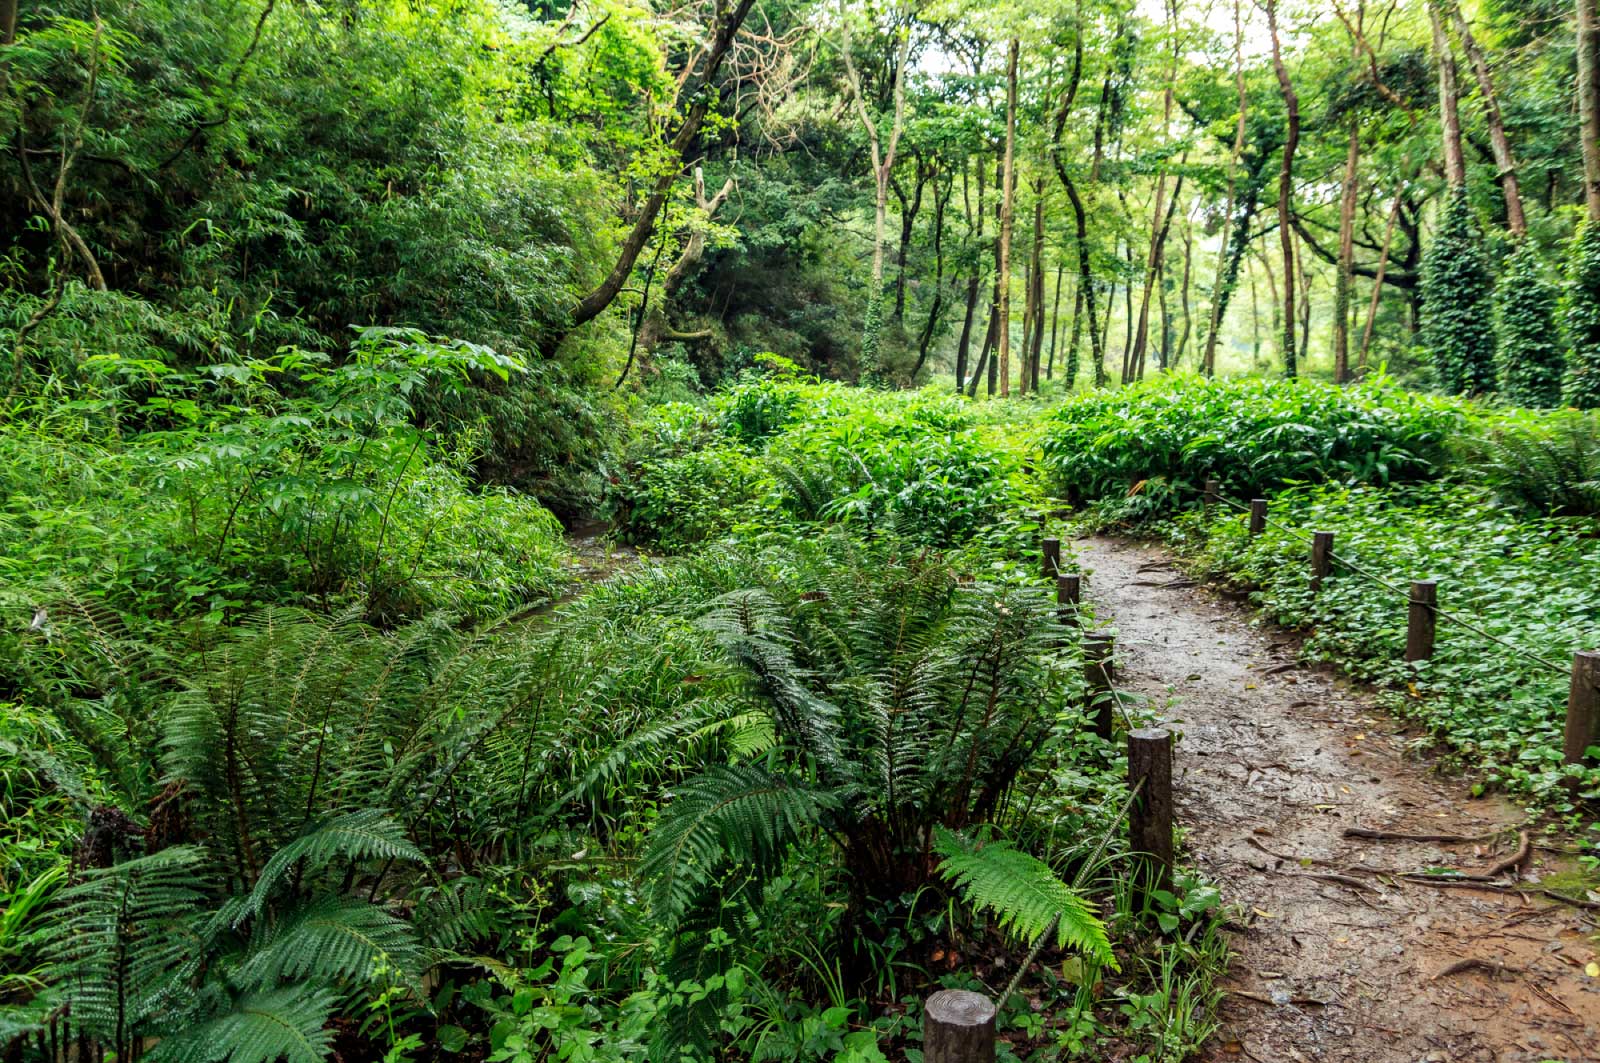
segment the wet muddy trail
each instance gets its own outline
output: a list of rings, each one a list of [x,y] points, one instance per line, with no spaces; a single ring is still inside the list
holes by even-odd
[[[1327,671],[1296,665],[1297,640],[1267,625],[1253,626],[1248,609],[1183,579],[1159,546],[1098,537],[1076,542],[1086,601],[1117,633],[1118,686],[1148,698],[1150,707],[1179,734],[1173,780],[1185,858],[1217,883],[1240,914],[1219,1030],[1204,1055],[1208,1060],[1523,1063],[1600,1060],[1600,981],[1584,969],[1598,958],[1593,936],[1598,912],[1551,904],[1535,894],[1425,885],[1387,874],[1445,867],[1483,873],[1517,851],[1521,810],[1505,800],[1472,798],[1465,783],[1434,772],[1428,760],[1405,755],[1411,735],[1362,690]],[[1481,836],[1464,842],[1380,840],[1346,835],[1354,828],[1418,835]],[[1554,855],[1534,848],[1522,879],[1526,891],[1555,870]]]

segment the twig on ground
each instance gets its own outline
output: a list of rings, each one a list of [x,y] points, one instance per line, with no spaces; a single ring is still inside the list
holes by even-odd
[[[1431,980],[1435,980],[1468,971],[1480,970],[1492,975],[1503,973],[1523,973],[1523,968],[1510,966],[1499,960],[1486,960],[1478,958],[1466,958],[1450,964],[1434,975]]]
[[[1350,827],[1342,832],[1345,837],[1379,840],[1412,841],[1442,843],[1463,843],[1483,840],[1494,836],[1496,832],[1474,835],[1446,834],[1415,834],[1356,827]]]

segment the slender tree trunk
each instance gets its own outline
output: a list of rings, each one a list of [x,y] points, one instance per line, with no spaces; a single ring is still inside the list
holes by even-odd
[[[1261,335],[1261,317],[1255,273],[1252,268],[1249,273],[1252,319],[1252,367],[1260,363],[1262,340]]]
[[[1171,364],[1175,366],[1180,365],[1192,332],[1191,299],[1191,288],[1193,249],[1193,238],[1190,217],[1186,216],[1182,237],[1184,250],[1182,275],[1180,293],[1180,305],[1183,319],[1182,330],[1179,336]]]
[[[1487,60],[1458,6],[1451,1],[1451,12],[1456,30],[1474,72],[1479,90],[1506,208],[1508,229],[1513,237],[1519,240],[1527,234],[1527,223],[1518,181],[1515,158],[1510,145]]]
[[[1443,142],[1446,183],[1451,190],[1465,185],[1465,163],[1459,115],[1459,92],[1454,54],[1444,30],[1438,6],[1438,0],[1427,0],[1426,5],[1431,27],[1433,44],[1439,73],[1439,101]]]
[[[875,183],[875,211],[871,278],[861,354],[861,376],[871,384],[881,379],[880,347],[887,204],[891,176],[904,123],[906,68],[911,36],[908,28],[902,36],[893,73],[893,119],[886,146],[880,134],[879,126],[870,113],[859,75],[854,64],[849,34],[850,19],[847,11],[841,21],[842,31],[841,51],[851,95],[860,121],[867,134]]]
[[[1019,39],[1013,38],[1008,45],[1006,131],[1003,169],[1001,217],[999,239],[999,304],[998,368],[1001,396],[1008,396],[1010,388],[1010,255],[1015,207],[1015,151],[1018,81]]]
[[[1591,223],[1600,223],[1600,13],[1597,9],[1597,0],[1577,0],[1577,89],[1587,217]]]
[[[926,183],[934,171],[924,165],[920,157],[914,157],[915,186],[909,201],[898,181],[891,176],[892,187],[901,206],[901,225],[900,240],[897,255],[897,269],[893,321],[898,325],[903,323],[906,303],[907,267],[910,246],[914,236],[916,218],[920,212]]]
[[[1230,248],[1229,243],[1232,232],[1233,214],[1237,197],[1237,168],[1244,146],[1246,134],[1247,97],[1242,52],[1242,23],[1241,0],[1234,0],[1233,9],[1235,36],[1234,52],[1237,101],[1237,116],[1234,141],[1229,157],[1226,203],[1221,245],[1218,252],[1217,278],[1214,286],[1201,369],[1205,376],[1214,376],[1217,341],[1227,300],[1225,290],[1228,286]],[[1232,273],[1237,278],[1236,262]]]
[[[1151,258],[1147,263],[1147,274],[1139,314],[1138,328],[1139,332],[1134,341],[1133,360],[1135,364],[1134,373],[1137,379],[1143,379],[1145,364],[1145,354],[1148,343],[1148,327],[1149,305],[1153,286],[1165,272],[1165,247],[1182,190],[1184,177],[1180,174],[1173,188],[1171,198],[1164,216],[1156,215],[1157,229],[1152,233]],[[1180,166],[1186,160],[1185,156],[1180,159]]]
[[[1364,373],[1367,363],[1371,339],[1379,308],[1385,275],[1390,257],[1393,235],[1404,197],[1397,191],[1386,222],[1382,247],[1376,270],[1366,319],[1364,325],[1358,357],[1358,369]]]
[[[975,260],[968,282],[965,317],[957,354],[956,388],[959,393],[965,385],[971,329],[975,313],[982,280],[981,269]],[[967,198],[967,161],[963,159],[963,193],[969,240],[975,249],[983,246],[986,217],[985,206],[985,169],[981,156],[976,167],[978,199],[976,212]]]
[[[1026,394],[1029,386],[1030,374],[1028,359],[1035,313],[1034,289],[1031,259],[1024,264],[1024,292],[1025,298],[1021,329],[1020,361],[1018,377],[1019,394]]]
[[[944,299],[943,226],[950,188],[948,182],[942,191],[937,178],[934,180],[934,221],[933,244],[935,259],[935,275],[933,295],[927,320],[919,338],[918,347],[918,358],[912,370],[911,379],[913,386],[927,358],[934,335],[937,330]]]
[[[995,377],[992,354],[996,343],[998,318],[997,297],[991,302],[986,331],[978,362],[968,386],[968,396],[976,396],[978,384],[987,372],[989,382],[988,395],[993,395]]]
[[[1149,314],[1153,287],[1164,272],[1164,245],[1170,226],[1172,214],[1165,202],[1167,191],[1167,170],[1164,163],[1158,173],[1151,218],[1151,239],[1147,255],[1144,282],[1131,360],[1136,366],[1136,374],[1142,379],[1149,331]],[[1179,38],[1177,32],[1177,0],[1170,0],[1167,5],[1169,34],[1171,38],[1171,57],[1163,97],[1163,114],[1162,135],[1165,140],[1170,134],[1179,62]],[[1172,193],[1173,205],[1177,202],[1182,181],[1181,175]]]
[[[1059,257],[1054,285],[1053,302],[1051,317],[1050,340],[1046,373],[1046,378],[1053,380],[1053,370],[1056,356],[1059,327],[1059,314],[1061,295],[1061,290],[1065,267],[1065,260]]]
[[[17,21],[18,17],[18,0],[0,0],[0,46],[8,46],[15,43]]]
[[[1085,293],[1081,284],[1075,286],[1075,295],[1069,335],[1065,373],[1066,386],[1069,391],[1075,388],[1079,365],[1079,348],[1085,300]],[[1092,305],[1092,291],[1089,298]]]
[[[1358,124],[1352,119],[1348,137],[1347,155],[1341,194],[1338,262],[1333,313],[1334,377],[1336,383],[1343,384],[1349,380],[1349,345],[1350,299],[1353,277],[1354,255],[1354,225],[1359,187],[1358,170],[1360,155],[1360,133]]]
[[[1034,237],[1030,265],[1033,280],[1031,297],[1034,307],[1033,333],[1027,356],[1031,379],[1030,384],[1034,391],[1039,390],[1044,328],[1044,295],[1045,289],[1043,256],[1044,234],[1044,178],[1040,176],[1035,179]]]
[[[1300,118],[1298,97],[1282,58],[1281,43],[1277,20],[1277,0],[1266,0],[1273,67],[1285,104],[1287,120],[1279,183],[1278,214],[1284,273],[1281,355],[1284,361],[1284,374],[1291,378],[1297,375],[1295,324],[1295,261],[1292,225],[1293,163],[1300,135]]]

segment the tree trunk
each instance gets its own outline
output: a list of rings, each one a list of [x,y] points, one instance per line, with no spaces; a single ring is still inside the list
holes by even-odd
[[[1156,228],[1153,232],[1145,284],[1139,314],[1138,331],[1134,340],[1133,362],[1135,378],[1142,379],[1144,374],[1146,349],[1148,345],[1148,327],[1149,307],[1153,286],[1165,272],[1165,247],[1177,206],[1179,202],[1184,179],[1181,173],[1172,189],[1172,196],[1164,216],[1156,215]],[[1180,158],[1180,166],[1185,161],[1186,155]],[[1158,184],[1158,200],[1162,185]]]
[[[909,250],[914,234],[915,220],[920,211],[926,182],[933,173],[933,168],[925,167],[920,157],[914,157],[915,169],[915,187],[909,203],[902,187],[891,175],[891,181],[894,192],[901,205],[901,223],[900,240],[897,255],[897,272],[895,288],[895,305],[893,321],[898,325],[904,322],[907,281],[907,266]]]
[[[624,239],[616,262],[602,282],[579,301],[565,326],[554,330],[541,341],[541,351],[551,356],[571,332],[595,318],[611,304],[625,285],[654,228],[655,222],[682,167],[688,158],[699,130],[709,112],[714,95],[710,88],[754,0],[737,0],[731,10],[719,4],[719,17],[689,109],[668,146],[668,156],[675,164],[658,176],[630,231]]]
[[[1044,233],[1044,180],[1041,175],[1035,181],[1034,237],[1030,268],[1033,277],[1031,299],[1034,305],[1033,333],[1027,354],[1031,388],[1036,392],[1040,385],[1040,372],[1044,330],[1044,274],[1043,255]]]
[[[1266,1],[1273,67],[1285,103],[1287,119],[1278,194],[1278,219],[1284,271],[1281,355],[1284,360],[1284,374],[1290,378],[1297,376],[1295,322],[1295,264],[1292,224],[1293,161],[1298,144],[1300,129],[1299,101],[1282,58],[1281,43],[1277,20],[1277,0]]]
[[[1000,394],[1008,397],[1010,388],[1010,249],[1014,222],[1015,200],[1015,150],[1018,79],[1019,40],[1013,37],[1008,45],[1006,133],[1004,154],[998,264],[999,308],[998,363]]]
[[[1059,327],[1059,314],[1062,282],[1064,277],[1065,263],[1064,259],[1058,258],[1058,262],[1054,285],[1053,302],[1051,317],[1050,342],[1046,372],[1046,379],[1053,379],[1053,370],[1056,356]]]
[[[965,317],[957,354],[956,389],[958,393],[965,387],[971,329],[976,309],[982,279],[980,267],[974,262],[973,270],[968,282]],[[985,185],[985,169],[980,156],[977,167],[978,202],[975,213],[967,196],[966,159],[963,160],[963,193],[969,239],[973,248],[982,247],[986,218],[984,201]]]
[[[15,43],[16,31],[18,16],[18,0],[0,0],[0,46],[9,46]]]
[[[1350,296],[1353,277],[1354,249],[1354,225],[1359,187],[1358,172],[1360,153],[1360,133],[1358,124],[1352,119],[1348,139],[1347,155],[1340,204],[1339,254],[1333,314],[1334,376],[1335,383],[1342,384],[1349,380],[1349,344]]]
[[[927,358],[943,307],[944,292],[943,275],[943,233],[944,219],[950,191],[950,182],[946,183],[942,192],[936,177],[934,187],[934,222],[933,243],[935,258],[935,276],[933,296],[927,320],[919,338],[918,349],[918,358],[911,372],[911,382],[913,386]]]
[[[1577,56],[1578,66],[1577,87],[1586,207],[1589,222],[1600,223],[1600,13],[1597,9],[1597,0],[1577,0]]]
[[[1426,5],[1431,27],[1433,46],[1438,66],[1439,97],[1446,183],[1451,190],[1465,185],[1465,164],[1459,115],[1459,93],[1454,55],[1444,30],[1438,7],[1439,0],[1428,0]]]
[[[1079,365],[1079,346],[1085,297],[1084,290],[1081,285],[1075,286],[1075,296],[1070,329],[1065,372],[1066,385],[1068,390],[1075,388]]]
[[[991,301],[990,310],[985,336],[980,352],[980,356],[968,386],[968,395],[975,397],[980,380],[989,369],[989,395],[993,394],[994,373],[990,367],[993,361],[991,354],[995,344],[998,317],[997,296],[995,301]]]
[[[1458,6],[1452,2],[1451,11],[1456,30],[1473,70],[1479,89],[1506,208],[1508,229],[1514,238],[1520,240],[1527,233],[1527,224],[1518,181],[1515,159],[1510,146],[1488,63]]]
[[[1180,293],[1180,306],[1183,317],[1182,331],[1179,336],[1171,364],[1175,366],[1180,364],[1192,332],[1191,299],[1191,288],[1193,249],[1193,237],[1190,216],[1186,216],[1183,237],[1184,257]]]
[[[890,178],[904,124],[906,65],[911,36],[908,29],[902,36],[893,72],[893,119],[887,145],[883,143],[878,125],[870,113],[860,79],[853,60],[849,35],[849,19],[847,14],[842,21],[841,53],[852,98],[860,121],[867,134],[875,183],[875,211],[871,278],[861,354],[861,375],[868,383],[881,379],[880,342],[887,202]]]
[[[1230,154],[1222,242],[1218,252],[1218,266],[1201,368],[1204,375],[1213,376],[1215,371],[1216,345],[1231,287],[1228,283],[1231,227],[1237,188],[1237,166],[1244,147],[1246,132],[1247,97],[1242,52],[1242,23],[1241,0],[1235,0],[1233,7],[1235,35],[1235,75],[1238,109],[1234,140]],[[1238,259],[1234,256],[1231,275],[1237,280]]]
[[[1374,282],[1358,355],[1358,369],[1365,371],[1370,344],[1379,308],[1385,274],[1389,260],[1393,234],[1404,198],[1397,192],[1386,222],[1382,247],[1375,274]]]

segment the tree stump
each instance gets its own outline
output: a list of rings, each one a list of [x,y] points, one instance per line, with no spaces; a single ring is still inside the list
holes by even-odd
[[[981,994],[963,990],[941,990],[928,998],[925,1004],[923,1027],[923,1063],[994,1063],[996,1049],[996,1006]]]

